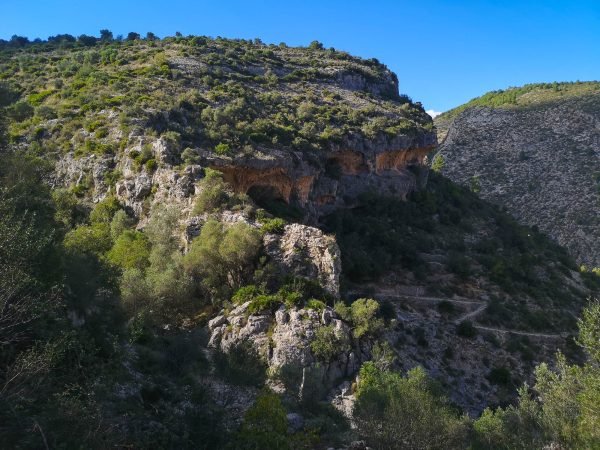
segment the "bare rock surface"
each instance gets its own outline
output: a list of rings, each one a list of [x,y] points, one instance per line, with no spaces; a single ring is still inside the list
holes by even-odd
[[[600,266],[600,93],[555,102],[517,108],[501,108],[473,107],[459,114],[450,124],[440,123],[441,139],[445,138],[439,149],[445,160],[443,173],[454,181],[469,186],[476,179],[482,197],[504,206],[519,220],[530,225],[536,225],[568,249],[579,262],[592,266]]]
[[[334,237],[326,235],[319,229],[299,224],[286,225],[283,235],[270,234],[265,237],[265,247],[267,252],[276,262],[283,271],[314,280],[318,281],[327,292],[335,297],[339,297],[339,280],[341,272],[341,254]]]
[[[226,353],[243,342],[250,342],[267,364],[269,374],[279,374],[289,370],[297,372],[299,376],[299,396],[303,395],[303,388],[309,376],[323,387],[330,390],[339,380],[351,377],[357,372],[362,362],[369,359],[371,350],[369,342],[360,342],[353,339],[349,325],[337,317],[334,311],[327,307],[328,314],[311,309],[281,306],[273,315],[269,310],[251,315],[248,310],[250,301],[231,310],[228,314],[222,313],[209,323],[210,337],[209,347],[216,348]],[[324,317],[328,318],[329,323],[340,340],[348,343],[348,346],[340,346],[338,353],[329,361],[319,360],[310,347],[319,328],[325,326]]]

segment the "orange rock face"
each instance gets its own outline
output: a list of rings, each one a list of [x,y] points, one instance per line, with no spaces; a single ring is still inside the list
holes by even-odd
[[[376,173],[380,174],[384,171],[397,170],[403,169],[410,164],[422,165],[424,158],[435,146],[430,147],[382,152],[376,156],[375,164],[376,168]]]
[[[369,155],[348,149],[330,153],[326,160],[322,160],[325,165],[339,168],[334,175],[328,174],[324,167],[314,166],[304,166],[300,169],[284,160],[274,160],[259,167],[251,163],[225,164],[215,164],[210,167],[223,173],[224,180],[231,185],[235,192],[253,195],[253,191],[265,189],[275,198],[304,207],[311,204],[317,207],[332,207],[341,202],[343,196],[355,196],[363,189],[380,190],[389,194],[390,190],[402,198],[406,197],[407,193],[415,189],[415,182],[405,168],[410,165],[422,165],[425,157],[435,146],[386,151]]]
[[[359,152],[348,150],[344,150],[337,153],[327,161],[338,165],[344,175],[356,175],[370,172],[369,167],[365,161],[364,155]]]

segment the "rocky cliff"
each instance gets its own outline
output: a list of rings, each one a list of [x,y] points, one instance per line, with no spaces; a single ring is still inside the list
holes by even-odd
[[[437,143],[431,120],[420,105],[399,94],[397,76],[376,60],[364,60],[330,48],[291,48],[241,40],[197,38],[191,39],[166,39],[162,41],[142,41],[74,49],[65,56],[54,49],[26,55],[27,65],[61,77],[58,83],[14,69],[20,63],[17,55],[10,55],[0,63],[0,73],[11,81],[9,89],[23,99],[11,117],[11,139],[14,147],[36,147],[56,161],[55,184],[75,188],[79,195],[97,201],[112,191],[140,217],[156,201],[172,198],[180,200],[193,194],[193,184],[202,173],[192,166],[218,169],[236,192],[249,195],[260,203],[282,202],[301,209],[312,218],[343,205],[349,205],[362,192],[374,190],[403,197],[416,189],[420,180],[409,167],[420,164]]]
[[[482,197],[504,206],[517,218],[525,223],[537,226],[570,250],[579,262],[591,266],[600,266],[600,86],[596,83],[534,85],[487,95],[436,119],[442,142],[438,151],[445,163],[441,172],[457,182],[477,190]]]

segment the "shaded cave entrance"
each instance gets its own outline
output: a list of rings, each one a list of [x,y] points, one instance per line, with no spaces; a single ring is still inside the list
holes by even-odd
[[[257,205],[276,217],[281,217],[287,219],[291,219],[298,220],[303,218],[304,214],[300,208],[288,203],[280,191],[276,187],[268,185],[254,185],[248,189],[247,194]]]

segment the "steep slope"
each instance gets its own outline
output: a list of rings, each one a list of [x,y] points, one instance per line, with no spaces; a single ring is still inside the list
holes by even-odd
[[[10,139],[14,147],[26,147],[30,152],[51,155],[57,160],[57,183],[73,187],[78,193],[98,200],[111,190],[140,216],[162,184],[182,175],[178,170],[195,164],[219,169],[236,191],[253,197],[261,203],[279,202],[304,208],[314,216],[321,210],[330,210],[350,201],[366,188],[405,195],[417,188],[418,178],[405,167],[420,163],[437,142],[431,120],[421,106],[398,94],[398,78],[377,60],[365,60],[315,44],[308,48],[266,45],[260,42],[192,37],[145,41],[141,40],[98,42],[90,48],[66,42],[39,44],[25,49],[6,47],[0,61],[0,75],[6,91],[19,99],[9,109]]]
[[[600,266],[600,83],[555,83],[540,85],[532,85],[487,94],[439,117],[435,120],[441,142],[439,152],[444,162],[442,172],[453,180],[479,191],[482,197],[504,206],[518,219],[530,225],[536,225],[570,250],[579,262],[591,266]]]
[[[506,388],[531,380],[533,365],[550,358],[557,348],[572,356],[572,335],[576,328],[576,318],[592,293],[599,289],[598,277],[578,273],[576,266],[565,250],[540,232],[521,225],[499,208],[438,174],[431,172],[426,188],[409,196],[407,201],[373,195],[363,197],[360,205],[353,209],[339,210],[325,218],[326,229],[334,232],[341,249],[343,298],[372,297],[386,305],[396,320],[385,336],[398,354],[398,369],[406,370],[420,364],[447,386],[453,401],[473,414],[478,414],[487,405],[509,401],[515,392]],[[500,370],[510,375],[501,383],[492,375]]]

